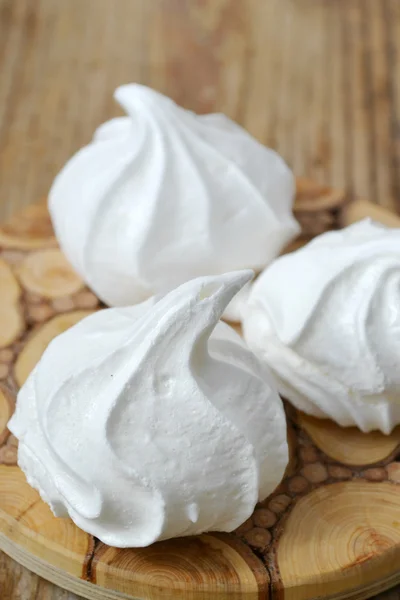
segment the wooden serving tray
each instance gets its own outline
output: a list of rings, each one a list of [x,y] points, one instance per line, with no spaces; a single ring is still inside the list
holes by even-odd
[[[331,422],[311,418],[287,406],[288,430],[291,458],[284,480],[274,494],[257,506],[251,518],[232,534],[214,533],[162,542],[147,548],[122,550],[109,547],[80,530],[68,519],[56,519],[34,490],[30,488],[17,465],[17,441],[5,427],[14,409],[16,393],[52,338],[101,305],[73,272],[56,246],[46,208],[43,203],[29,208],[0,228],[0,548],[19,562],[50,581],[89,599],[164,599],[203,600],[279,598],[302,600],[320,597],[338,598],[365,598],[400,582],[400,427],[387,437],[379,433],[364,434],[353,428],[342,429]],[[304,233],[290,248],[298,247],[315,234],[347,224],[369,215],[390,225],[400,226],[400,219],[369,203],[348,203],[343,193],[299,179],[296,212]]]

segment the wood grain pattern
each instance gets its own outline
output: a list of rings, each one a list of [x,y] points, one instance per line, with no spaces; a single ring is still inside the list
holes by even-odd
[[[3,463],[0,467],[0,546],[7,551],[7,544],[24,548],[24,551],[36,556],[56,569],[60,569],[76,577],[85,577],[88,557],[92,554],[93,538],[73,525],[70,519],[55,519],[49,508],[40,498],[37,492],[30,487],[19,467]],[[14,525],[18,521],[18,528]]]
[[[116,600],[120,598],[151,600],[163,600],[168,597],[186,600],[249,600],[279,598],[283,592],[287,600],[312,600],[327,593],[330,598],[365,598],[400,581],[400,521],[398,517],[400,506],[400,430],[396,429],[389,437],[379,433],[363,434],[354,428],[343,429],[326,420],[317,420],[297,412],[287,404],[290,462],[282,483],[272,495],[257,506],[252,516],[232,534],[213,533],[161,542],[147,548],[123,550],[109,547],[79,529],[68,519],[56,519],[48,507],[28,484],[17,465],[17,439],[6,430],[6,424],[14,409],[16,392],[54,337],[100,306],[96,298],[71,271],[58,249],[46,249],[47,237],[43,241],[45,250],[38,249],[37,236],[29,234],[36,229],[27,225],[20,234],[24,239],[24,249],[7,239],[0,246],[0,259],[6,267],[5,292],[17,290],[24,327],[0,351],[0,401],[0,548],[22,565],[53,583],[92,600]],[[317,221],[323,231],[349,218],[345,195],[302,178],[299,182],[295,210],[304,227],[298,243],[305,243],[312,234]],[[385,209],[375,206],[375,213],[387,216]],[[35,269],[25,269],[31,261]],[[36,212],[28,210],[34,220]],[[316,216],[308,222],[306,215]]]
[[[302,414],[299,418],[299,422],[301,426],[308,434],[317,446],[326,454],[342,464],[359,466],[360,465],[375,464],[386,458],[395,451],[400,442],[400,427],[396,427],[391,436],[387,436],[378,431],[365,434],[355,427],[342,428],[332,421],[328,420],[322,420],[308,415]]]
[[[103,588],[117,590],[130,596],[133,590],[136,597],[148,600],[162,600],[168,596],[190,600],[200,598],[214,598],[220,600],[257,600],[260,596],[268,594],[270,583],[268,572],[260,559],[244,544],[228,535],[220,534],[209,534],[191,538],[184,538],[157,543],[148,548],[122,551],[102,545],[97,546],[92,566],[92,581]]]
[[[119,0],[110,6],[109,0],[69,0],[61,7],[53,0],[0,0],[0,60],[2,79],[0,90],[0,166],[1,182],[0,215],[4,216],[46,194],[55,174],[74,151],[89,141],[96,126],[120,112],[112,99],[113,88],[124,82],[139,81],[168,94],[185,106],[200,112],[222,111],[243,125],[261,141],[277,149],[299,175],[306,175],[393,209],[400,209],[400,7],[397,0],[154,0]]]
[[[22,283],[25,289],[33,293],[43,297],[52,299],[74,294],[83,288],[84,284],[80,277],[76,274],[64,256],[59,249],[43,249],[31,254],[21,261],[16,270],[17,277]]]
[[[55,245],[55,239],[47,209],[47,205],[45,201],[26,206],[23,212],[14,211],[12,215],[6,220],[2,214],[0,229],[0,242],[3,247],[18,250],[49,247]],[[3,199],[0,206],[5,207],[5,202]]]
[[[398,519],[400,496],[400,489],[386,482],[373,484],[362,481],[340,482],[316,489],[299,501],[289,516],[277,550],[277,558],[285,594],[285,600],[306,600],[310,598],[323,597],[327,594],[336,597],[347,597],[350,590],[364,589],[394,575],[398,582],[397,568],[400,557],[400,523]],[[363,568],[368,562],[368,569]]]
[[[2,300],[0,307],[0,317],[2,325],[0,332],[0,349],[8,346],[18,338],[24,329],[24,324],[19,301],[21,292],[20,287],[15,276],[7,262],[0,259],[0,285]]]

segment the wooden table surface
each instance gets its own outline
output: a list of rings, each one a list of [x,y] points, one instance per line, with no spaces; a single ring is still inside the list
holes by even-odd
[[[278,150],[298,175],[306,175],[362,196],[400,213],[400,0],[117,0],[0,0],[0,217],[45,195],[55,174],[70,155],[89,140],[96,125],[120,112],[111,95],[116,85],[137,80],[170,95],[181,104],[199,112],[222,111],[245,126],[256,138]],[[0,554],[0,600],[76,600],[75,596],[46,583]],[[388,600],[400,599],[400,590],[381,595]]]

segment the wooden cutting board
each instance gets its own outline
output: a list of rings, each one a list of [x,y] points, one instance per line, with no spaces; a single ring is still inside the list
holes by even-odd
[[[213,533],[157,543],[148,548],[122,550],[109,547],[80,530],[68,519],[56,519],[34,490],[30,488],[17,465],[17,441],[5,427],[14,409],[16,393],[52,338],[100,306],[99,301],[73,272],[56,245],[46,209],[43,203],[29,208],[0,228],[0,548],[20,563],[47,579],[84,597],[95,599],[133,598],[155,600],[173,599],[192,600],[279,598],[302,600],[320,597],[343,598],[366,598],[400,582],[400,427],[387,437],[379,433],[364,434],[353,428],[342,429],[331,422],[314,419],[287,407],[291,459],[283,482],[273,495],[257,506],[251,518],[232,534]],[[303,227],[302,237],[291,248],[297,247],[317,233],[349,223],[369,214],[390,225],[400,225],[400,219],[369,203],[346,203],[345,194],[299,179],[296,213]]]

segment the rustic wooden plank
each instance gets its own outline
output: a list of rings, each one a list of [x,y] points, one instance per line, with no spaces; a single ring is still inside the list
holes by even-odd
[[[390,72],[389,89],[390,120],[391,134],[391,150],[388,159],[390,164],[391,180],[391,198],[395,198],[391,206],[400,212],[400,4],[394,0],[387,0],[385,3],[385,10],[384,17],[388,33],[388,37],[386,43],[386,58]]]
[[[387,167],[387,162],[391,152],[390,91],[389,87],[391,74],[387,57],[387,50],[388,28],[385,18],[385,3],[377,3],[372,0],[368,0],[366,8],[366,25],[369,35],[369,41],[366,58],[368,62],[368,71],[370,79],[373,112],[372,117],[372,134],[374,142],[372,146],[372,163],[375,173],[372,191],[369,197],[375,199],[379,190],[380,204],[391,208],[391,192],[390,171]]]
[[[399,207],[400,181],[400,8],[397,0],[338,0],[334,2],[261,0],[159,0],[149,3],[144,0],[120,0],[111,7],[107,0],[69,0],[60,11],[53,0],[0,0],[0,62],[2,70],[2,84],[0,92],[0,137],[1,215],[46,195],[54,175],[71,154],[89,140],[96,125],[119,112],[112,99],[113,89],[120,83],[136,80],[151,85],[171,95],[186,106],[200,112],[223,111],[246,126],[259,140],[277,148],[299,175],[308,175],[319,181],[350,189],[357,195],[371,198],[389,208]]]
[[[328,180],[336,181],[339,189],[345,189],[349,184],[351,170],[350,165],[351,148],[347,138],[349,130],[349,117],[347,89],[348,85],[347,61],[344,51],[338,53],[337,48],[344,48],[345,38],[344,25],[342,15],[343,11],[340,3],[334,3],[330,17],[329,35],[327,39],[329,59],[327,69],[330,74],[330,83],[328,83],[329,107],[328,118],[329,162],[327,176]]]
[[[0,590],[2,600],[84,600],[71,592],[63,590],[32,573],[14,561],[2,552],[0,552]]]

